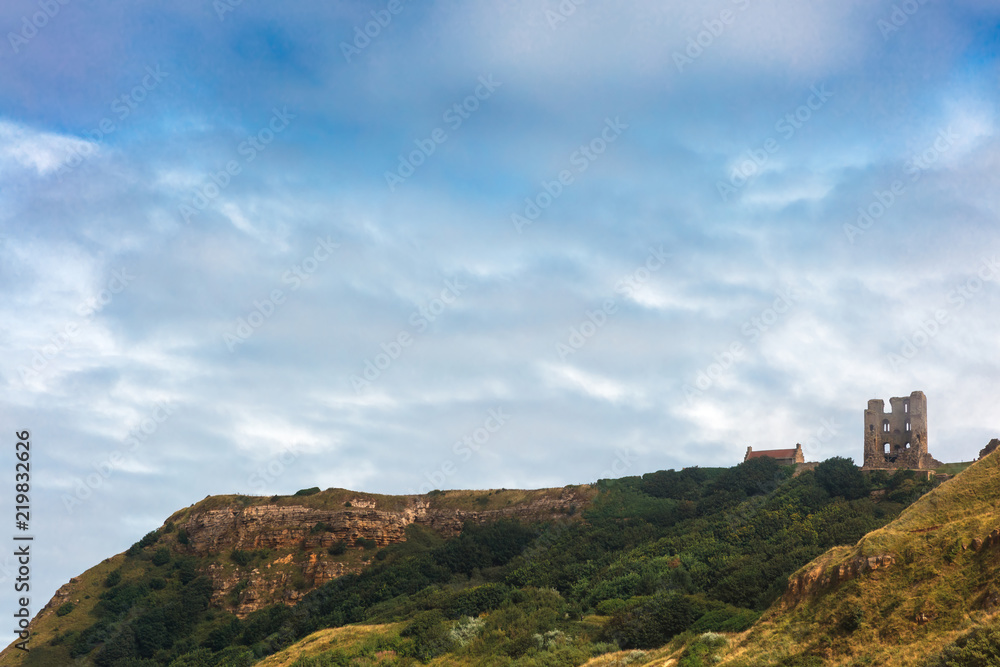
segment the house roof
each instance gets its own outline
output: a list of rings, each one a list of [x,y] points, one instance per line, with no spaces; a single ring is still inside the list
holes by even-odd
[[[756,451],[751,451],[747,456],[748,459],[761,457],[782,458],[795,458],[797,449],[791,449],[764,450]]]

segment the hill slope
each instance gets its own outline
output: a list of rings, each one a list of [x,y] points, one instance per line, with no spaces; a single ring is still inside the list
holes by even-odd
[[[864,476],[849,459],[833,458],[799,475],[769,458],[758,458],[731,468],[669,470],[578,487],[532,491],[451,491],[404,497],[377,496],[335,489],[290,497],[214,496],[178,512],[128,550],[96,566],[64,587],[33,622],[32,653],[4,650],[0,665],[95,665],[99,667],[243,667],[260,662],[308,667],[327,664],[564,666],[592,664],[661,664],[693,635],[747,630],[786,590],[789,577],[837,544],[852,544],[895,519],[911,503],[939,483],[909,474]],[[721,650],[717,635],[710,634],[698,651]]]
[[[855,546],[834,548],[796,572],[784,596],[731,650],[721,664],[733,667],[761,667],[765,665],[820,665],[908,667],[924,665],[947,645],[979,624],[990,623],[1000,604],[1000,454],[996,451],[916,501],[891,523],[864,536]]]

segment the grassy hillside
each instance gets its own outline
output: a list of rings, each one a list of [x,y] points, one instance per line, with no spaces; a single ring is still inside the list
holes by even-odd
[[[35,622],[32,654],[4,652],[0,665],[96,665],[100,667],[226,667],[240,665],[465,665],[524,666],[666,664],[668,659],[681,659],[680,667],[694,667],[733,648],[721,633],[742,633],[785,592],[788,576],[837,545],[853,545],[864,536],[877,551],[879,530],[937,483],[909,474],[864,476],[846,459],[832,459],[797,477],[771,459],[761,457],[732,468],[671,470],[598,483],[581,494],[589,503],[558,521],[523,523],[508,518],[467,524],[458,537],[447,538],[423,526],[409,525],[403,542],[342,555],[366,560],[360,573],[345,574],[303,595],[294,606],[277,604],[237,618],[227,600],[213,599],[213,577],[280,565],[288,559],[264,549],[199,556],[184,544],[181,527],[193,512],[264,504],[301,505],[324,509],[353,505],[388,510],[412,505],[413,500],[333,489],[288,497],[214,496],[174,514],[163,527],[140,540],[129,551],[88,570],[72,588],[72,604],[58,613],[52,607]],[[435,492],[419,499],[432,508],[487,512],[562,494],[556,490]],[[775,643],[755,628],[731,656],[755,667],[753,636]],[[842,556],[859,546],[831,552]]]
[[[359,574],[346,574],[306,594],[295,606],[275,605],[238,619],[226,607],[212,602],[208,567],[260,568],[278,561],[273,554],[242,553],[240,563],[222,553],[198,559],[178,540],[179,527],[192,511],[264,504],[312,505],[323,509],[357,502],[391,510],[398,499],[339,490],[282,498],[214,497],[174,514],[164,528],[82,576],[73,591],[83,592],[82,600],[61,617],[50,611],[36,627],[35,649],[25,664],[60,665],[207,667],[256,664],[333,665],[349,664],[530,665],[657,664],[672,653],[693,650],[705,655],[721,650],[712,632],[742,632],[784,592],[788,576],[835,545],[851,543],[886,524],[935,483],[905,475],[864,478],[849,461],[833,459],[798,477],[771,459],[757,459],[730,469],[688,469],[599,482],[590,492],[593,499],[576,520],[526,524],[507,519],[484,525],[468,524],[459,536],[447,540],[424,527],[409,526],[406,540],[369,553],[370,564]],[[444,508],[499,509],[557,491],[452,492],[428,494],[425,502]],[[20,657],[6,652],[0,664],[19,664]]]
[[[1000,525],[1000,452],[995,452],[916,501],[893,522],[864,536],[853,546],[833,549],[796,573],[808,577],[821,577],[860,557],[892,555],[893,564],[829,586],[801,600],[786,600],[776,606],[730,651],[722,664],[734,667],[761,667],[767,665],[819,665],[913,667],[936,664],[937,657],[947,645],[975,631],[974,638],[990,635],[1000,600],[1000,547],[987,539]],[[996,657],[953,662],[954,667],[1000,665],[1000,643],[986,639],[982,651],[997,651]],[[977,538],[988,542],[977,550],[969,548]]]

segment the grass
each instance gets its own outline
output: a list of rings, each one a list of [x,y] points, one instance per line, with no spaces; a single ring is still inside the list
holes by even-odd
[[[962,462],[948,463],[935,470],[936,474],[956,475],[965,470],[976,461],[970,461],[968,462]]]
[[[920,498],[891,523],[863,537],[855,546],[834,548],[797,572],[831,572],[854,557],[895,554],[897,563],[833,586],[786,608],[779,602],[751,629],[739,637],[721,664],[727,667],[761,667],[777,665],[793,656],[813,657],[824,665],[847,667],[874,665],[881,667],[918,667],[975,624],[989,622],[994,612],[982,608],[982,597],[1000,577],[1000,562],[995,547],[978,553],[965,549],[974,538],[984,538],[1000,524],[1000,456],[995,454],[973,464],[949,464],[965,471]]]
[[[377,625],[353,625],[321,630],[311,634],[280,652],[268,657],[255,665],[255,667],[289,667],[300,658],[317,656],[333,650],[339,650],[350,653],[362,653],[369,647],[372,640],[397,638],[405,623]]]

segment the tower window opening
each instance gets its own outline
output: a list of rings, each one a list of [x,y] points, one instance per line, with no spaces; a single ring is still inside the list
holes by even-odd
[[[908,413],[909,404],[907,400],[905,403],[904,401],[904,412]]]
[[[905,424],[905,429],[908,433],[911,429],[911,425],[909,421],[908,420]]]
[[[889,432],[890,430],[889,421],[884,419],[883,424],[883,432]]]
[[[884,446],[884,454],[889,454],[890,452],[890,444],[888,443],[884,443],[883,448]]]

